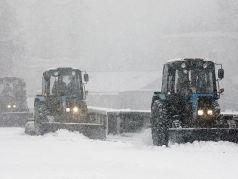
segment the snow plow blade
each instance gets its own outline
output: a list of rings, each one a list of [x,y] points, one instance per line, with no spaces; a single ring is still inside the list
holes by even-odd
[[[173,128],[169,129],[169,141],[173,143],[184,143],[198,141],[227,141],[231,142],[238,143],[238,129],[236,128],[180,128]]]
[[[8,113],[4,113],[0,114],[0,127],[25,127],[26,122],[30,119],[28,118],[32,118],[33,114],[28,112],[10,112]]]
[[[118,134],[127,132],[131,133],[135,133],[149,126],[150,116],[150,112],[129,111],[128,111],[122,111],[118,112],[109,112],[107,113],[108,117],[108,133],[111,134]]]

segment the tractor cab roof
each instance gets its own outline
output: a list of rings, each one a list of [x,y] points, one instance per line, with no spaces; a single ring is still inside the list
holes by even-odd
[[[84,94],[82,74],[81,70],[68,67],[63,67],[65,68],[58,68],[50,69],[44,72],[43,75],[43,94],[54,96],[80,96],[83,100]]]
[[[4,78],[0,78],[0,94],[1,98],[3,96],[8,96],[15,97],[17,93],[18,94],[22,94],[20,95],[25,96],[25,90],[26,84],[23,79],[15,77],[2,77]]]
[[[54,72],[59,71],[59,72],[70,71],[79,71],[80,73],[81,70],[75,68],[69,67],[59,67],[57,68],[51,68],[45,71],[44,73]]]
[[[200,58],[178,58],[176,59],[172,59],[167,61],[168,64],[175,63],[190,62],[212,62],[212,61]]]
[[[216,64],[212,61],[200,58],[180,58],[178,59],[173,59],[168,61],[165,65],[174,66],[176,69],[177,65],[179,67],[181,67],[182,64],[184,64],[184,68],[186,67],[191,68],[195,68],[204,67],[205,64],[206,68],[214,68],[214,64]]]
[[[58,68],[52,68],[48,70],[43,73],[43,76],[47,77],[50,76],[57,76],[61,74],[62,75],[71,73],[73,71],[77,73],[80,73],[81,71],[81,70],[69,67],[60,67]]]
[[[14,77],[2,77],[4,78],[0,78],[0,83],[2,83],[4,81],[9,82],[9,83],[18,81],[19,82],[24,82],[24,80],[20,78]]]

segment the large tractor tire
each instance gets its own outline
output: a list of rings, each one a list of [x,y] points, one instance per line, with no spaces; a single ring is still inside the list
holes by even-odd
[[[152,106],[151,126],[152,134],[153,144],[159,146],[164,146],[162,145],[168,146],[168,116],[167,111],[163,104],[158,100],[154,102]]]
[[[43,127],[42,129],[42,124],[43,122],[47,122],[47,109],[45,105],[43,104],[37,104],[35,105],[34,114],[34,123],[35,133],[38,135],[43,135],[45,133]]]

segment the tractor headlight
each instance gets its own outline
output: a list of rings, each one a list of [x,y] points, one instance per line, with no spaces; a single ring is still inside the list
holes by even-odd
[[[78,113],[79,112],[79,108],[75,106],[73,109],[74,114],[75,113]]]
[[[71,111],[70,108],[66,108],[66,112],[70,112]]]
[[[199,116],[203,116],[204,115],[204,111],[202,110],[198,110],[198,114]]]
[[[11,107],[11,105],[7,105],[7,108],[10,109]]]
[[[209,115],[213,115],[213,110],[208,110],[207,113]]]
[[[13,105],[13,108],[16,108],[16,105]]]

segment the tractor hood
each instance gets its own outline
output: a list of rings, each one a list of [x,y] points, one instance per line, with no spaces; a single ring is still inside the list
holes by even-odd
[[[88,113],[87,112],[87,106],[86,101],[81,99],[80,97],[74,96],[49,96],[43,99],[46,103],[47,107],[48,108],[50,112],[57,114],[71,113],[72,112],[75,110],[79,111],[84,114]]]
[[[196,121],[196,119],[201,118],[205,118],[207,119],[214,118],[214,116],[219,115],[220,111],[218,110],[219,106],[216,100],[214,99],[216,99],[213,94],[192,94],[191,100],[192,106],[193,116],[193,120]]]
[[[17,107],[18,109],[18,103],[17,105],[16,99],[15,97],[7,96],[2,96],[0,97],[1,105],[1,111],[3,112],[7,112],[16,111]]]
[[[76,105],[82,107],[87,107],[86,102],[86,101],[81,99],[80,97],[70,96],[65,96],[61,97],[61,99],[63,103],[64,106],[69,107]]]

